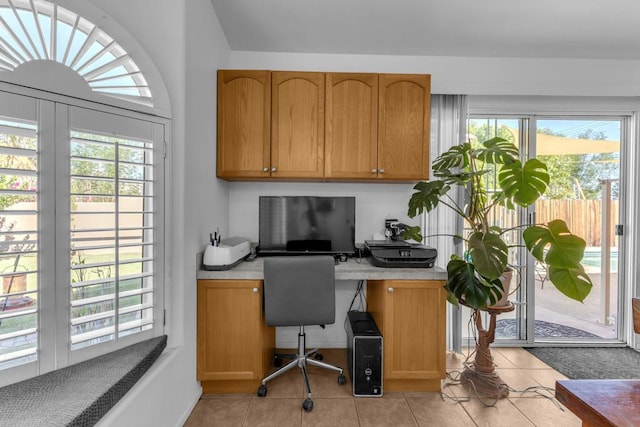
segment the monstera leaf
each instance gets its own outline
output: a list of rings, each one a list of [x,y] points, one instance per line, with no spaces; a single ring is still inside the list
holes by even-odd
[[[562,220],[553,220],[546,225],[538,225],[529,227],[523,231],[523,238],[527,248],[537,260],[546,264],[562,267],[575,267],[579,265],[583,257],[586,243],[583,239],[571,233],[566,223]]]
[[[553,266],[549,266],[549,280],[555,285],[558,290],[568,297],[578,301],[583,302],[590,292],[593,286],[590,278],[585,271],[583,267],[580,265],[574,268],[569,268]]]
[[[483,280],[477,273],[473,264],[453,256],[447,265],[448,280],[444,287],[447,291],[449,301],[456,305],[459,301],[463,301],[465,305],[476,308],[484,308],[497,302],[500,298],[503,292],[502,286],[499,279],[492,281]]]
[[[411,239],[418,242],[422,242],[423,238],[421,231],[421,227],[419,226],[408,226],[403,230],[401,234],[401,238],[405,240],[409,240]]]
[[[508,245],[501,239],[499,235],[492,232],[485,233],[479,232],[475,232],[470,235],[468,241],[468,251],[476,271],[485,278],[490,281],[499,279],[506,270],[508,258]]]
[[[545,192],[549,182],[549,176],[547,172],[547,168],[545,164],[536,159],[529,159],[524,165],[518,160],[510,164],[502,166],[498,175],[499,184],[506,196],[510,198],[517,204],[524,207],[528,206],[534,202]]]
[[[413,187],[416,191],[412,196],[408,204],[408,215],[411,219],[418,214],[422,214],[425,209],[428,213],[439,204],[441,196],[445,194],[449,191],[450,187],[442,181],[429,181],[427,182],[419,182]]]
[[[452,147],[447,151],[438,156],[432,163],[432,168],[435,176],[439,176],[439,173],[443,171],[449,171],[451,174],[455,168],[463,169],[468,168],[470,160],[469,158],[469,154],[471,150],[471,146],[468,142]]]
[[[483,142],[481,148],[475,149],[473,150],[473,154],[478,159],[486,163],[499,164],[510,164],[516,161],[519,156],[519,152],[516,146],[512,143],[500,137],[496,137]]]
[[[452,184],[464,186],[469,182],[474,175],[479,175],[479,173],[472,173],[458,170],[457,168],[455,172],[446,169],[438,172],[434,172],[434,175],[439,178],[447,184],[450,185]],[[482,171],[483,175],[486,171]]]
[[[499,191],[495,193],[494,194],[492,198],[496,205],[501,206],[509,210],[515,210],[516,208],[511,198],[507,197],[505,193],[503,191]]]
[[[589,293],[592,287],[592,282],[580,263],[583,257],[586,244],[584,240],[570,232],[565,222],[561,220],[553,220],[546,225],[538,225],[530,227],[524,230],[523,237],[527,248],[537,260],[549,266],[549,279],[558,290],[570,298],[582,302]]]

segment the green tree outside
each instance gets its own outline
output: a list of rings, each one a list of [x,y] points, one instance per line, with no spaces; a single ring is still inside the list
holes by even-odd
[[[549,199],[576,199],[599,200],[601,196],[601,187],[600,180],[617,178],[619,174],[619,158],[617,153],[591,153],[587,154],[541,155],[537,157],[547,164],[550,177],[550,184],[544,196]],[[483,141],[497,136],[516,143],[512,134],[502,121],[490,120],[469,120],[467,132],[479,141]],[[606,133],[588,129],[575,135],[576,139],[595,140],[606,140]],[[540,134],[567,137],[566,135],[548,128],[541,128],[536,131]],[[614,183],[612,187],[612,197],[615,201],[618,197],[618,185]]]

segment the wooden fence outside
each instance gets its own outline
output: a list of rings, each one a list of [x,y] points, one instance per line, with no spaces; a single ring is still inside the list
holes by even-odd
[[[587,246],[600,246],[602,235],[602,203],[598,200],[538,200],[536,203],[536,223],[545,223],[555,219],[561,219],[565,221],[572,233],[582,237],[586,242]],[[612,228],[618,222],[619,214],[619,204],[618,200],[612,200],[610,210]],[[618,247],[618,239],[611,230],[610,246]]]

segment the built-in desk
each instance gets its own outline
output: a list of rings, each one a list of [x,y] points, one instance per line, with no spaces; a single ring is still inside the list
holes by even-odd
[[[430,268],[381,268],[372,265],[367,258],[358,260],[350,258],[348,262],[336,264],[336,280],[433,280],[442,281],[446,280],[446,271],[438,267]],[[263,280],[263,262],[264,258],[258,257],[254,261],[248,262],[246,261],[229,270],[221,271],[213,271],[199,270],[197,273],[197,280],[205,280],[209,279],[216,280],[236,279],[243,280],[252,279]]]
[[[384,391],[439,391],[445,374],[445,340],[446,322],[445,312],[446,296],[443,287],[447,272],[439,268],[376,268],[365,259],[358,261],[352,259],[336,266],[336,280],[367,280],[367,309],[373,316],[384,338]],[[258,258],[251,262],[244,262],[232,269],[224,271],[198,271],[198,360],[197,375],[206,393],[255,392],[262,378],[272,369],[272,353],[275,346],[275,329],[264,325],[262,306],[263,259]]]

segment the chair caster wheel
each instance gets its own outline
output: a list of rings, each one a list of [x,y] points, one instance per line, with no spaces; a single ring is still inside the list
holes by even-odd
[[[322,361],[324,358],[322,354],[318,352],[319,353],[315,353],[314,358],[315,360]]]
[[[314,406],[313,402],[310,398],[306,398],[308,399],[305,399],[302,406],[305,412],[309,412],[313,410],[313,406]]]
[[[338,376],[338,384],[341,385],[345,385],[346,383],[346,379],[345,375],[342,374]]]
[[[283,359],[278,356],[274,356],[273,365],[274,367],[279,368],[283,365]]]
[[[260,397],[265,397],[267,394],[267,387],[266,385],[262,385],[258,388],[257,392],[257,396]]]

